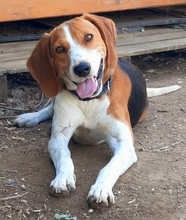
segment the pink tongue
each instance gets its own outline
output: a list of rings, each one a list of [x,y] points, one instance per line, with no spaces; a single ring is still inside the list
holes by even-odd
[[[83,83],[78,83],[77,87],[77,91],[76,91],[79,97],[82,99],[89,97],[93,95],[97,88],[97,86],[94,78],[92,77],[93,78],[89,78],[82,82]]]

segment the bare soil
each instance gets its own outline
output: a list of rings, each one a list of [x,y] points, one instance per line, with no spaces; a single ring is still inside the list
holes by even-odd
[[[50,181],[54,178],[55,172],[48,153],[47,146],[50,136],[51,121],[47,121],[33,128],[16,128],[12,126],[13,120],[9,116],[21,114],[25,108],[31,110],[36,109],[36,104],[42,101],[40,108],[46,103],[46,99],[41,100],[41,95],[38,88],[34,82],[25,74],[13,76],[9,76],[9,98],[7,104],[0,107],[1,120],[0,127],[0,220],[6,220],[11,219],[16,220],[27,219],[31,220],[42,219],[53,220],[55,214],[68,214],[72,217],[67,219],[76,219],[81,220],[86,219],[101,220],[186,220],[186,147],[185,145],[186,139],[186,51],[175,51],[177,52],[162,53],[135,57],[131,60],[143,70],[149,87],[157,87],[176,84],[180,84],[182,89],[173,93],[149,99],[149,110],[147,118],[134,128],[135,144],[138,160],[116,183],[113,190],[116,197],[116,203],[111,207],[100,210],[93,210],[88,207],[86,203],[86,197],[90,187],[94,182],[100,169],[108,162],[112,155],[106,144],[92,147],[79,145],[72,140],[70,146],[75,167],[75,172],[77,179],[76,191],[71,194],[69,198],[58,198],[50,196],[49,189]],[[17,110],[7,109],[6,107],[16,108]]]

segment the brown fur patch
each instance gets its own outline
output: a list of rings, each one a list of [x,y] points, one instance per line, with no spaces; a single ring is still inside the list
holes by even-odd
[[[131,127],[130,118],[128,108],[128,101],[130,97],[131,91],[131,83],[129,77],[125,74],[123,72],[119,67],[117,67],[115,72],[113,75],[113,80],[110,93],[110,105],[108,109],[108,113],[111,114],[117,119],[123,122],[129,126],[130,127]]]

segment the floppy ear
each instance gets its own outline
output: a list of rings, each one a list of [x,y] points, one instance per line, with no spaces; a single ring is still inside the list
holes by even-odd
[[[115,25],[113,21],[112,20],[107,18],[94,15],[90,14],[85,14],[81,17],[89,21],[95,25],[99,30],[103,40],[106,46],[107,50],[107,56],[106,58],[107,62],[107,66],[112,69],[113,69],[116,67],[118,59],[116,51],[116,38],[117,38]]]
[[[30,72],[33,77],[39,84],[42,91],[45,95],[49,97],[53,97],[57,95],[59,91],[59,85],[57,81],[57,79],[55,75],[55,70],[52,66],[52,59],[50,55],[50,34],[44,34],[37,44],[27,62],[27,66]]]

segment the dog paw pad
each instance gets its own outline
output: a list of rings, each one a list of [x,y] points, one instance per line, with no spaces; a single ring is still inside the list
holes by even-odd
[[[112,190],[107,190],[105,189],[101,190],[98,186],[98,188],[93,186],[91,189],[87,198],[87,202],[90,207],[94,209],[98,209],[103,208],[110,206],[115,203],[114,198],[114,194],[113,196]]]

